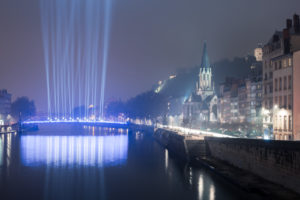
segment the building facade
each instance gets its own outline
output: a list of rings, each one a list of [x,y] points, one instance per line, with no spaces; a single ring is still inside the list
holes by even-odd
[[[261,114],[262,102],[262,64],[259,53],[257,58],[256,56],[256,62],[252,63],[250,67],[250,73],[248,77],[244,79],[229,78],[228,77],[224,83],[220,84],[219,107],[218,121],[223,124],[225,123],[230,124],[240,124],[245,123],[255,125],[262,124]],[[257,52],[260,52],[259,48],[254,49],[254,55],[257,55]]]
[[[6,123],[8,115],[11,113],[11,94],[8,93],[7,90],[3,89],[4,90],[0,90],[0,124]]]
[[[286,24],[286,28],[281,31],[276,31],[268,43],[264,45],[263,50],[263,125],[264,133],[277,140],[293,140],[300,139],[300,129],[296,125],[300,123],[300,119],[297,116],[300,110],[296,105],[299,99],[299,85],[297,82],[297,78],[300,74],[298,69],[300,65],[298,54],[300,49],[300,29],[299,16],[295,14],[292,19],[287,19]]]
[[[240,83],[240,79],[230,78],[226,78],[225,82],[220,85],[220,94],[218,100],[218,106],[219,110],[218,115],[218,121],[223,124],[227,124],[238,123],[239,121],[239,105],[238,88]]]

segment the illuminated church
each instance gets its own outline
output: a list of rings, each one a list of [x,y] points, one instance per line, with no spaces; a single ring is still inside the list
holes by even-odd
[[[212,69],[208,57],[206,43],[204,43],[202,59],[198,77],[199,76],[198,80],[196,84],[196,89],[185,102],[183,108],[183,117],[184,121],[192,124],[196,123],[209,122],[217,122],[217,107],[218,99],[216,94],[214,90],[214,84],[212,78]]]

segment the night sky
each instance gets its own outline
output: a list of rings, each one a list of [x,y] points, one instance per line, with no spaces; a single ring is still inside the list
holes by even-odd
[[[114,0],[112,25],[107,80],[106,99],[126,99],[150,88],[159,80],[164,79],[175,72],[179,68],[188,68],[200,64],[203,41],[207,41],[209,55],[212,62],[222,59],[245,55],[252,52],[258,43],[265,43],[276,29],[281,30],[285,24],[286,18],[291,18],[294,13],[300,14],[300,0],[294,0],[155,0]],[[42,37],[40,25],[39,0],[0,0],[0,88],[4,88],[13,94],[14,99],[19,96],[27,96],[35,101],[39,111],[46,111],[46,87],[42,41]]]

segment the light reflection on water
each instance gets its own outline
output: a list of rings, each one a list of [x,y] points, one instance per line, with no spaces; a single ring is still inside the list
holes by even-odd
[[[198,182],[198,190],[199,198],[197,199],[202,200],[203,198],[203,188],[204,190],[203,186],[204,188],[203,183],[203,176],[204,175],[200,174]]]
[[[194,183],[198,185],[198,200],[204,200],[208,199],[210,200],[214,200],[216,199],[215,194],[215,182],[208,176],[201,171],[198,175],[198,182]]]
[[[41,126],[38,132],[22,134],[8,134],[0,136],[0,173],[0,199],[42,199],[46,200],[87,199],[154,199],[159,200],[172,199],[227,200],[240,199],[234,190],[221,183],[205,170],[192,167],[184,163],[179,162],[171,151],[163,148],[153,140],[151,133],[137,132],[119,129],[99,128],[75,126],[59,126]]]
[[[77,166],[75,165],[84,166],[108,166],[121,165],[126,163],[128,151],[128,135],[98,136],[57,136],[25,135],[21,137],[21,156],[22,164],[26,166],[37,166],[44,165],[57,167],[64,166]]]
[[[209,198],[210,200],[214,200],[215,198],[215,187],[212,183],[210,186]]]
[[[194,188],[199,191],[198,192],[198,200],[213,200],[217,199],[215,193],[216,193],[215,188],[215,182],[206,172],[202,170],[198,170],[189,166],[186,163],[183,170],[184,171],[184,175],[187,185],[189,185],[191,189]],[[171,178],[174,174],[174,165],[176,165],[172,159],[170,159],[169,152],[166,148],[164,151],[164,155],[165,167],[167,173],[170,177]]]
[[[4,149],[3,138],[5,136],[1,135],[0,142],[0,166],[2,166],[3,160],[3,147]]]
[[[7,139],[6,154],[7,152],[6,159],[7,157],[6,161],[7,167],[9,167],[11,163],[11,158],[12,142],[12,134],[10,133],[11,134],[7,134]]]

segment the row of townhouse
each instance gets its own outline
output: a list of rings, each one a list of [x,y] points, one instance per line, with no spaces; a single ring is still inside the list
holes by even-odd
[[[300,106],[298,103],[300,99],[300,92],[299,88],[300,84],[299,78],[300,72],[300,25],[299,16],[295,14],[292,19],[287,19],[285,28],[281,31],[276,31],[271,38],[268,43],[264,45],[263,50],[263,125],[265,134],[267,134],[271,137],[277,140],[300,140]]]

